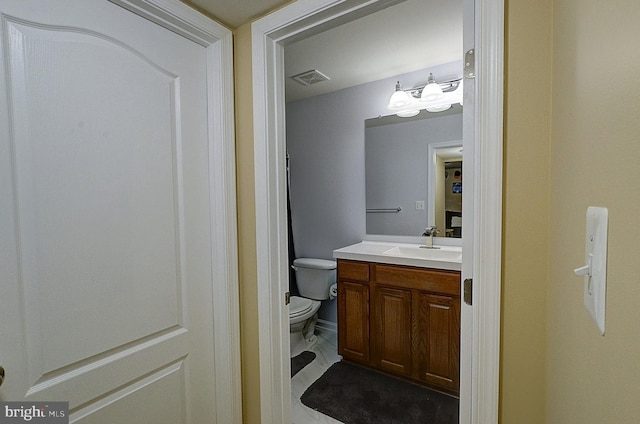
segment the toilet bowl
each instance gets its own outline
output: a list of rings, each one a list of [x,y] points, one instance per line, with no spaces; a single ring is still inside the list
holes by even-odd
[[[293,357],[312,347],[316,343],[317,339],[314,333],[315,328],[315,324],[317,320],[317,312],[321,305],[321,301],[308,299],[296,296],[290,298],[289,320],[290,324],[290,355]]]
[[[336,262],[331,260],[307,258],[299,258],[294,261],[292,268],[296,271],[296,280],[300,296],[291,296],[289,310],[290,334],[290,354],[292,358],[309,349],[316,343],[317,339],[314,333],[317,319],[317,313],[323,300],[329,299],[330,286],[336,282]]]

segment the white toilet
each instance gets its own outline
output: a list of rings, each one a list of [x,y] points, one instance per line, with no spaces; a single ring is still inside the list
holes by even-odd
[[[314,345],[317,339],[314,334],[317,312],[321,305],[321,300],[330,299],[329,294],[331,286],[336,283],[336,262],[331,260],[307,258],[299,258],[294,260],[293,268],[296,273],[296,280],[300,297],[294,295],[290,299],[289,311],[290,331],[290,351],[291,357],[296,356]]]

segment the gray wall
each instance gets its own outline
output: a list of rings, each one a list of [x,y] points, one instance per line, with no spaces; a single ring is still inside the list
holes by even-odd
[[[398,79],[408,88],[419,82],[425,82],[429,72],[433,72],[437,80],[462,76],[462,62],[455,62],[426,70],[361,85],[323,95],[288,103],[286,109],[287,150],[290,156],[290,191],[293,235],[296,257],[307,257],[332,259],[332,250],[362,241],[366,234],[365,213],[365,162],[364,147],[365,119],[390,114],[386,107]],[[319,315],[321,319],[336,322],[336,300],[324,302]]]

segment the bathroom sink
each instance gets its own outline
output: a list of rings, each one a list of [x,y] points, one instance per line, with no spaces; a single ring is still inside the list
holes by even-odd
[[[442,245],[435,249],[422,248],[420,244],[370,241],[363,241],[359,243],[334,250],[334,258],[366,262],[374,262],[428,268],[461,271],[462,253],[461,247],[449,245]]]
[[[461,252],[458,250],[451,250],[443,248],[425,248],[417,246],[396,246],[383,252],[384,255],[422,259],[440,261],[461,261]]]

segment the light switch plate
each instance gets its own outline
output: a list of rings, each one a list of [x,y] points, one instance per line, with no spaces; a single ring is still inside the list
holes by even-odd
[[[601,334],[604,335],[605,331],[606,280],[607,276],[607,245],[608,223],[608,209],[600,207],[588,207],[586,215],[585,263],[590,266],[590,275],[585,275],[584,292],[584,304],[589,313],[596,323]]]

